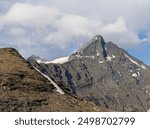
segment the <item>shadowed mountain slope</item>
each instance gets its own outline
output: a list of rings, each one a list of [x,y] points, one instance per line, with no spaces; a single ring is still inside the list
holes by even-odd
[[[150,67],[143,63],[143,62],[132,56],[126,51],[120,48],[111,42],[106,43],[103,38],[99,35],[97,35],[87,43],[80,49],[78,51],[67,58],[61,58],[59,63],[59,59],[52,61],[45,61],[39,58],[32,57],[28,58],[31,64],[44,73],[53,79],[53,80],[62,84],[62,89],[69,89],[70,93],[79,97],[85,100],[94,102],[97,105],[107,108],[113,109],[119,111],[147,111],[150,107]]]

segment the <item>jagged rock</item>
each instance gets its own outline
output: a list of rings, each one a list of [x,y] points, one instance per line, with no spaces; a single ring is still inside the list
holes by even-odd
[[[67,62],[63,63],[58,63],[45,62],[47,63],[42,62],[38,62],[34,59],[30,60],[31,64],[38,68],[42,72],[46,74],[50,77],[55,81],[59,81],[65,88],[70,90],[71,94],[75,95],[85,100],[91,101],[98,105],[119,111],[147,111],[150,107],[150,100],[149,102],[150,97],[149,92],[150,88],[147,88],[148,85],[150,85],[150,67],[145,64],[129,54],[129,53],[110,42],[106,43],[102,37],[99,35],[96,36],[84,46],[75,53],[70,56]]]

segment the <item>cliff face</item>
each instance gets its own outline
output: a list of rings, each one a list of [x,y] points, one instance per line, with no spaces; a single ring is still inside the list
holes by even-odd
[[[141,61],[132,56],[126,51],[120,48],[114,44],[110,42],[106,43],[102,37],[98,35],[92,39],[84,46],[75,53],[70,56],[67,61],[65,60],[62,64],[62,61],[59,63],[57,58],[57,62],[55,61],[46,62],[39,59],[29,58],[30,63],[44,73],[53,79],[53,80],[62,84],[62,89],[69,89],[70,93],[79,97],[85,100],[94,102],[97,105],[107,108],[113,109],[119,111],[147,111],[150,107],[150,67],[145,64]]]
[[[31,66],[29,62],[22,58],[18,52],[14,49],[10,48],[3,48],[5,49],[0,49],[0,111],[106,111],[106,110],[100,107],[96,106],[92,103],[86,102],[67,94],[62,95],[55,90],[57,90],[55,86],[46,78],[43,76]]]

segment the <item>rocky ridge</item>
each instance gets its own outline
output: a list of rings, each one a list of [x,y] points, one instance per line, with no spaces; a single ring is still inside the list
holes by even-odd
[[[57,90],[57,89],[48,79],[43,76],[28,62],[23,58],[21,56],[15,49],[11,48],[2,48],[4,49],[0,49],[0,111],[13,111],[17,112],[24,111],[41,111],[39,112],[48,111],[109,111],[105,109],[95,105],[95,104],[88,102],[82,100],[78,98],[66,93],[64,94],[60,94]]]
[[[78,51],[67,58],[64,63],[59,63],[57,58],[57,62],[50,61],[44,62],[39,62],[35,59],[31,57],[28,59],[31,64],[45,74],[54,80],[54,81],[59,83],[61,88],[66,90],[65,91],[85,100],[94,102],[95,104],[109,109],[113,109],[119,111],[147,111],[150,107],[150,67],[131,55],[125,50],[120,48],[111,42],[106,43],[101,35],[97,35],[87,43],[80,49]]]

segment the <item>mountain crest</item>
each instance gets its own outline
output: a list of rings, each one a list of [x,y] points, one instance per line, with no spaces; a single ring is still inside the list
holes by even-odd
[[[79,58],[99,58],[99,60],[103,60],[104,62],[104,60],[111,61],[113,57],[114,58],[116,57],[113,55],[109,55],[109,51],[107,47],[109,46],[109,44],[105,42],[102,36],[100,35],[98,35],[96,36],[88,42],[80,49],[75,53],[75,56]]]
[[[51,77],[55,82],[59,82],[63,85],[62,89],[67,89],[70,93],[79,97],[86,100],[94,102],[94,103],[103,107],[114,109],[118,111],[147,111],[150,107],[150,101],[149,102],[146,100],[150,100],[150,71],[148,69],[147,65],[140,61],[136,58],[132,56],[125,50],[110,42],[106,43],[101,35],[97,35],[92,39],[88,42],[80,49],[74,54],[71,55],[65,63],[55,62],[56,63],[51,62],[44,65],[40,63],[38,64],[35,62],[34,66],[38,68],[45,73],[47,73],[47,76]]]
[[[97,51],[103,51],[104,48],[106,43],[105,42],[102,36],[98,35],[96,36],[84,45],[78,52],[80,52],[86,55],[91,55],[89,54],[93,55],[96,54]]]

